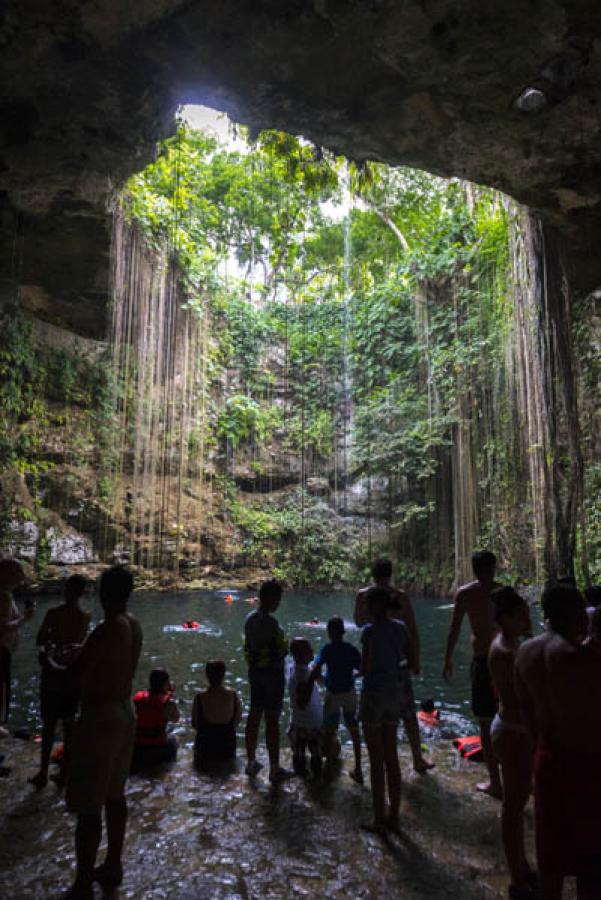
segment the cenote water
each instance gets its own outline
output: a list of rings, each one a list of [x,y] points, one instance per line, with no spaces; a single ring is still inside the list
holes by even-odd
[[[140,619],[144,632],[143,653],[134,685],[136,689],[146,687],[148,673],[153,667],[162,666],[168,669],[175,684],[183,720],[177,727],[183,741],[192,740],[189,722],[193,693],[206,686],[203,671],[205,662],[212,658],[223,658],[228,668],[227,682],[239,691],[245,706],[248,702],[246,667],[241,648],[244,619],[254,607],[246,600],[253,595],[249,592],[220,590],[215,592],[185,591],[172,593],[138,592],[130,600],[130,610]],[[445,682],[441,675],[444,649],[450,613],[449,603],[444,600],[418,599],[414,604],[421,640],[422,674],[414,679],[416,700],[433,698],[441,709],[443,725],[435,731],[444,738],[475,729],[470,710],[469,666],[470,650],[466,624],[455,653],[455,676],[451,682]],[[330,615],[342,615],[346,621],[347,640],[359,646],[360,633],[352,621],[353,596],[340,593],[316,593],[308,592],[286,592],[277,616],[288,637],[301,636],[308,638],[316,652],[327,640],[326,623]],[[13,724],[39,730],[38,667],[35,635],[47,608],[60,601],[55,597],[39,597],[35,618],[22,629],[19,647],[14,657],[14,703],[11,717]],[[100,604],[95,596],[84,598],[84,607],[92,612],[94,624],[101,616]],[[196,630],[185,630],[181,624],[190,619],[198,621],[201,626]],[[240,725],[239,738],[243,735],[244,717]],[[224,600],[229,593],[235,599],[229,603]],[[308,624],[312,620],[319,620],[319,624]]]

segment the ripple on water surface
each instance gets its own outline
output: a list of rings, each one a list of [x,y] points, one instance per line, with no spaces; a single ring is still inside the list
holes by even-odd
[[[218,591],[180,591],[172,593],[141,592],[132,595],[130,609],[141,621],[144,632],[144,647],[134,688],[145,687],[150,668],[166,666],[175,684],[183,718],[177,729],[180,733],[186,732],[194,693],[206,686],[203,670],[207,659],[222,658],[228,669],[227,681],[239,690],[244,703],[248,702],[247,670],[241,648],[244,621],[253,608],[251,592],[222,589]],[[445,682],[441,674],[443,657],[450,612],[448,605],[436,600],[417,599],[414,604],[421,640],[422,673],[414,680],[416,700],[434,699],[441,710],[441,726],[424,730],[425,739],[432,740],[475,730],[469,708],[469,668],[470,650],[465,629],[456,651],[455,676],[452,682]],[[353,598],[349,593],[285,592],[277,617],[288,637],[302,636],[309,640],[315,652],[327,641],[326,627],[328,619],[335,614],[344,617],[347,641],[360,646],[360,633],[352,619]],[[13,720],[15,724],[39,728],[38,707],[38,667],[35,635],[46,609],[58,602],[56,597],[41,597],[34,619],[23,628],[19,647],[14,658],[15,695]],[[94,621],[100,620],[101,612],[97,598],[85,597],[84,605],[92,612]],[[194,628],[183,628],[187,621],[199,624]]]

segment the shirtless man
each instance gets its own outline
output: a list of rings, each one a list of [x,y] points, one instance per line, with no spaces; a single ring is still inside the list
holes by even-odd
[[[511,587],[501,587],[492,592],[496,621],[501,630],[493,640],[489,654],[489,670],[499,697],[499,710],[492,723],[491,736],[493,750],[500,763],[503,783],[502,839],[511,879],[508,894],[511,900],[530,900],[538,895],[536,878],[526,858],[524,839],[524,809],[531,792],[533,757],[533,744],[528,730],[523,721],[514,683],[515,660],[521,638],[531,633],[530,611],[527,602]]]
[[[576,875],[579,900],[601,900],[601,658],[590,643],[582,645],[588,624],[584,599],[575,588],[557,584],[545,590],[541,599],[547,628],[543,634],[526,642],[518,651],[516,663],[516,689],[523,717],[535,741],[534,781],[536,845],[542,900],[561,900],[564,877]]]
[[[414,675],[420,675],[420,648],[419,635],[411,601],[404,591],[391,585],[392,571],[392,562],[388,559],[375,560],[372,566],[373,583],[359,590],[355,598],[354,621],[360,629],[371,622],[368,607],[369,592],[375,587],[386,591],[390,598],[388,617],[400,620],[405,624],[411,640],[414,663],[411,670]],[[403,722],[412,753],[414,770],[422,775],[436,765],[423,757],[418,721],[413,702],[407,706]]]
[[[482,745],[490,782],[477,784],[477,790],[499,799],[503,796],[498,763],[492,750],[490,735],[491,722],[497,711],[497,704],[488,668],[488,655],[491,643],[497,632],[491,595],[492,590],[498,586],[495,581],[496,557],[491,551],[477,551],[471,556],[475,580],[459,588],[454,599],[454,607],[448,634],[443,672],[443,678],[448,681],[453,675],[452,657],[460,632],[463,619],[467,613],[472,634],[472,646],[473,658],[471,668],[472,692],[472,710],[479,722]]]
[[[125,569],[117,566],[103,572],[100,581],[100,599],[106,616],[89,636],[81,653],[70,668],[81,680],[81,712],[74,730],[67,788],[67,807],[77,814],[76,843],[77,869],[75,882],[68,896],[72,898],[93,898],[92,881],[98,881],[103,888],[112,888],[121,883],[123,873],[121,857],[127,817],[127,809],[124,791],[132,756],[136,723],[131,699],[132,683],[142,646],[142,631],[136,619],[125,610],[133,585],[132,575]],[[94,868],[102,831],[102,806],[105,810],[108,845],[106,860],[100,867]]]
[[[86,579],[80,575],[72,575],[65,584],[65,602],[60,606],[48,610],[37,635],[36,644],[41,648],[40,659],[42,666],[40,686],[41,716],[43,721],[40,771],[28,781],[37,788],[42,788],[47,784],[49,763],[54,740],[57,721],[62,718],[64,734],[64,754],[62,770],[63,776],[67,769],[74,720],[79,706],[79,689],[70,671],[64,667],[74,661],[87,635],[91,615],[80,608],[79,600],[87,585]]]
[[[8,722],[11,693],[11,664],[13,655],[18,643],[18,634],[20,627],[34,615],[33,605],[25,605],[25,614],[21,615],[12,595],[12,591],[24,582],[24,573],[21,564],[15,559],[0,560],[0,723]],[[9,730],[0,724],[0,733],[0,737],[9,737]]]

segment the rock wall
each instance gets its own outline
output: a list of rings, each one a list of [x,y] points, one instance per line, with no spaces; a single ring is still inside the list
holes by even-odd
[[[211,104],[255,128],[276,127],[303,134],[354,159],[404,163],[498,187],[543,215],[567,243],[575,288],[588,292],[601,283],[601,264],[592,250],[600,235],[601,181],[598,96],[601,82],[601,7],[588,1],[487,4],[449,0],[398,3],[393,0],[293,0],[284,4],[273,0],[148,0],[133,6],[123,0],[100,0],[92,5],[49,0],[42,6],[7,0],[0,15],[0,281],[30,286],[48,319],[65,322],[83,334],[102,337],[109,240],[105,209],[107,199],[132,171],[140,170],[153,154],[156,141],[173,128],[173,112],[179,102]]]

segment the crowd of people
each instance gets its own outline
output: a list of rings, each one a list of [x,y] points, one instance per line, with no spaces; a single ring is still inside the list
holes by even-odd
[[[579,900],[601,900],[601,589],[589,589],[586,598],[567,579],[547,585],[541,598],[546,630],[533,638],[529,605],[514,589],[495,582],[496,558],[483,550],[473,554],[474,580],[456,592],[444,660],[443,677],[453,677],[453,655],[465,615],[469,619],[472,642],[472,709],[478,720],[489,779],[476,787],[502,803],[501,834],[510,877],[508,896],[514,900],[560,900],[565,876],[576,876]],[[263,767],[257,756],[260,727],[264,719],[269,781],[275,785],[295,776],[331,781],[341,768],[338,728],[343,720],[353,744],[352,780],[363,785],[361,726],[369,760],[373,819],[363,827],[381,837],[401,833],[401,777],[396,736],[402,720],[411,747],[414,770],[425,775],[434,765],[423,755],[411,677],[420,672],[419,636],[411,603],[405,592],[393,586],[391,561],[378,559],[372,567],[373,582],[356,595],[354,617],[361,632],[361,651],[346,641],[344,620],[336,615],[327,622],[328,640],[316,655],[305,637],[288,641],[275,616],[284,590],[276,580],[265,581],[243,631],[251,699],[245,729],[246,775],[257,779]],[[142,628],[126,608],[134,582],[128,569],[113,566],[100,577],[100,599],[105,618],[89,633],[90,617],[79,604],[87,582],[78,575],[67,579],[63,604],[47,612],[37,635],[41,666],[40,709],[43,724],[40,769],[30,781],[37,790],[46,786],[57,723],[64,724],[64,751],[57,780],[65,784],[67,808],[77,815],[75,842],[77,867],[70,898],[92,898],[94,881],[107,889],[119,885],[123,879],[122,853],[127,817],[125,786],[130,770],[175,760],[178,744],[167,728],[181,717],[168,671],[162,667],[151,670],[148,688],[131,695],[142,644]],[[195,765],[204,768],[236,759],[236,728],[243,708],[237,692],[225,686],[226,668],[222,660],[208,660],[204,669],[209,687],[195,695],[192,711]],[[29,604],[21,615],[11,593],[24,578],[18,561],[0,560],[0,716],[8,722],[12,657],[21,625],[34,614]],[[534,784],[537,873],[527,859],[524,835],[524,810]],[[280,759],[280,722],[287,683],[289,697],[292,770],[282,767]],[[104,810],[108,846],[104,863],[96,866]],[[360,696],[355,691],[356,677],[362,676]]]

